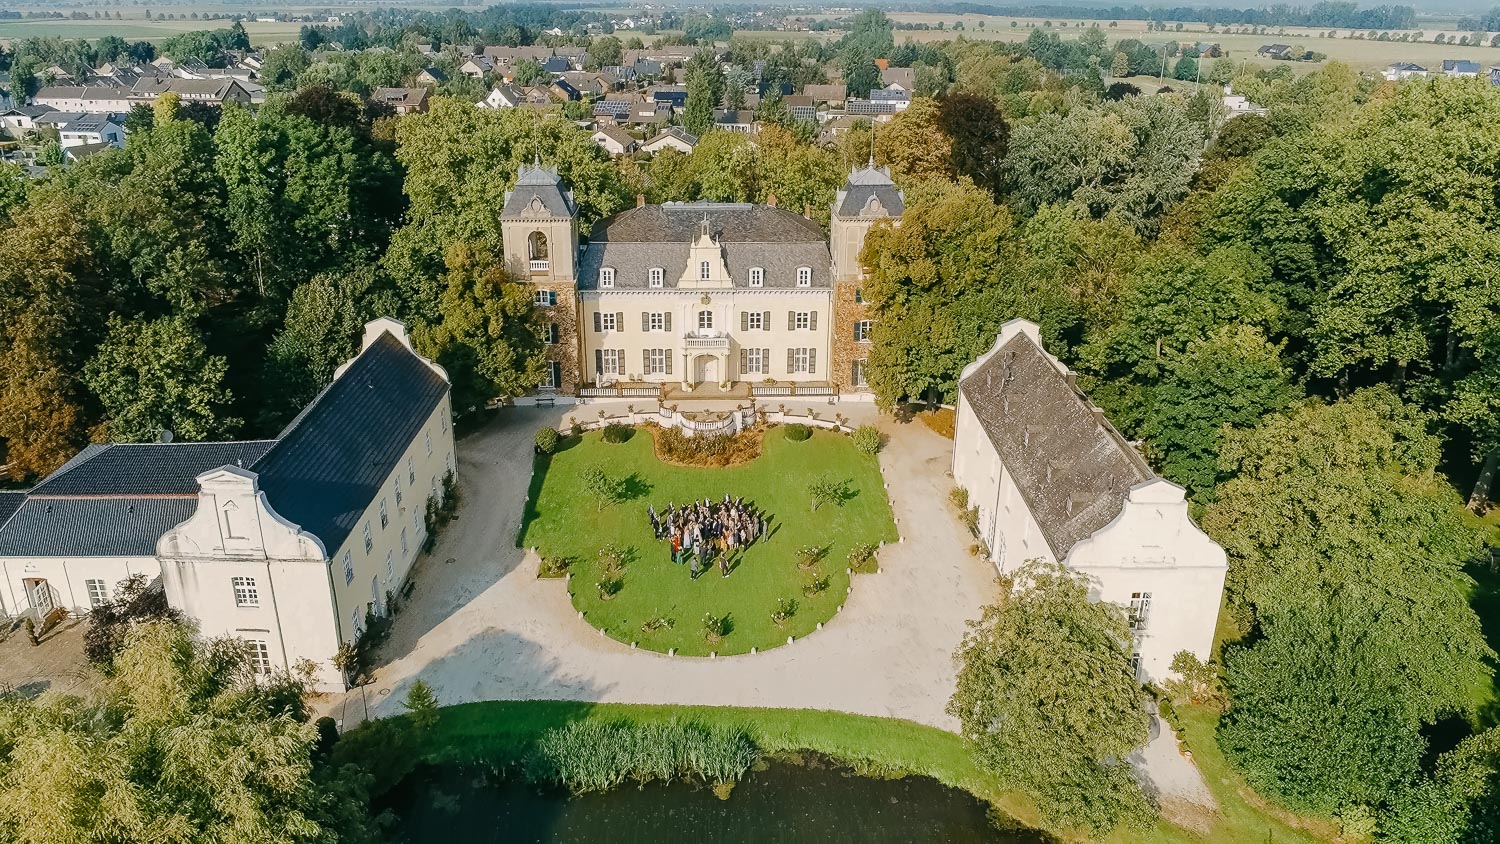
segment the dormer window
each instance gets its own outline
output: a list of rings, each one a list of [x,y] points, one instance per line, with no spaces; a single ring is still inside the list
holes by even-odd
[[[764,278],[765,272],[763,268],[759,267],[754,267],[750,269],[749,278],[749,283],[751,287],[762,287],[764,283]]]
[[[606,288],[613,288],[615,280],[615,269],[611,267],[605,267],[600,270],[599,278],[600,286]]]
[[[812,271],[810,267],[800,267],[797,271],[797,287],[808,287],[811,285]]]
[[[653,288],[659,288],[663,287],[664,281],[664,268],[656,267],[650,269],[648,274],[649,286]]]
[[[711,263],[708,261],[701,261],[699,275],[700,280],[709,280],[711,277]]]

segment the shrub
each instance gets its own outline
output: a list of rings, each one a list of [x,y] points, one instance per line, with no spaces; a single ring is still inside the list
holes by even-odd
[[[871,425],[861,425],[855,431],[852,436],[854,447],[861,453],[872,456],[877,454],[883,446],[883,439],[878,429]]]
[[[643,623],[640,628],[643,634],[652,634],[672,628],[675,623],[673,619],[663,615],[657,614]]]
[[[548,426],[537,430],[535,437],[535,447],[539,453],[547,455],[554,453],[560,441],[560,436],[554,428]]]
[[[948,497],[950,505],[954,507],[957,511],[962,511],[968,508],[969,496],[968,491],[962,487],[956,486],[950,490]]]
[[[622,575],[627,561],[627,554],[612,544],[607,544],[598,551],[598,559],[601,572],[606,576],[612,577]]]
[[[745,431],[738,434],[728,433],[689,437],[676,428],[666,428],[655,433],[656,456],[665,462],[696,466],[726,466],[748,461],[759,455],[760,435],[755,431]]]
[[[759,752],[748,734],[740,729],[706,726],[674,720],[662,723],[579,721],[545,731],[523,762],[524,776],[533,785],[562,784],[575,794],[609,790],[632,780],[638,783],[691,779],[718,785],[733,783],[743,776],[759,758]]]
[[[825,574],[813,574],[803,587],[803,592],[805,596],[812,597],[822,593],[829,588],[831,581],[829,576]]]
[[[619,423],[609,423],[603,428],[601,436],[604,442],[613,444],[626,442],[631,437],[633,430],[630,426]]]
[[[850,569],[857,572],[872,572],[878,570],[878,565],[875,560],[876,546],[869,543],[859,543],[852,548],[847,557],[847,564]]]
[[[543,578],[559,578],[564,576],[567,572],[571,562],[569,558],[562,556],[548,556],[542,558],[539,568],[538,577]]]
[[[805,570],[809,570],[813,568],[823,556],[823,550],[816,546],[806,546],[798,549],[795,553],[796,561],[799,568]]]
[[[702,623],[706,639],[711,643],[717,643],[732,632],[733,624],[730,614],[716,616],[711,613],[705,613]]]
[[[799,604],[794,598],[778,598],[776,607],[771,613],[771,618],[778,627],[784,626],[787,621],[796,614]]]
[[[826,475],[810,482],[808,486],[813,512],[826,504],[833,504],[840,507],[851,496],[848,480],[838,479]]]
[[[600,599],[606,601],[610,600],[622,590],[623,586],[623,578],[619,576],[606,576],[597,583]]]
[[[785,434],[786,438],[794,442],[800,442],[808,440],[811,435],[811,429],[807,425],[800,423],[791,423],[785,426]]]

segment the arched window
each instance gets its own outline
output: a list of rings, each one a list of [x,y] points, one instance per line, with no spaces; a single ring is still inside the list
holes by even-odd
[[[812,271],[810,267],[800,267],[797,271],[797,286],[802,287],[807,287],[811,285]]]
[[[709,261],[702,261],[700,264],[700,271],[699,276],[701,280],[709,280],[711,277],[711,265]]]
[[[710,310],[703,310],[698,313],[698,329],[713,329],[713,312]]]
[[[760,267],[754,267],[750,269],[749,278],[749,284],[753,287],[761,287],[764,283],[764,269]]]
[[[542,231],[533,231],[528,238],[530,260],[547,260],[549,256],[547,237]]]
[[[663,287],[664,275],[664,269],[657,267],[649,269],[649,286],[653,288],[659,288]]]
[[[614,286],[615,278],[615,269],[611,267],[604,267],[600,269],[599,280],[600,286],[608,288]]]

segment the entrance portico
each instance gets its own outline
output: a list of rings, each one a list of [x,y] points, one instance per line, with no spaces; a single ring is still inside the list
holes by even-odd
[[[730,380],[728,364],[729,352],[729,339],[724,336],[706,336],[700,333],[684,336],[682,388],[686,390],[699,386],[717,386]]]

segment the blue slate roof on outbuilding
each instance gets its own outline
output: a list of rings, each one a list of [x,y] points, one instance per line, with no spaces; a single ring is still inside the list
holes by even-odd
[[[196,496],[198,492],[197,476],[212,469],[226,465],[250,466],[270,449],[275,440],[232,442],[123,444],[108,444],[89,446],[76,458],[51,475],[30,491],[31,496],[154,496],[169,495]]]
[[[0,556],[53,557],[154,557],[156,545],[162,535],[191,516],[197,505],[196,497],[143,498],[131,497],[29,498],[0,531]]]
[[[273,510],[319,538],[331,555],[355,529],[359,519],[448,390],[447,380],[388,332],[375,341],[289,425],[272,448],[250,469],[259,475],[259,484]]]
[[[26,500],[25,492],[15,491],[17,492],[0,492],[0,527],[4,526],[7,522]]]

